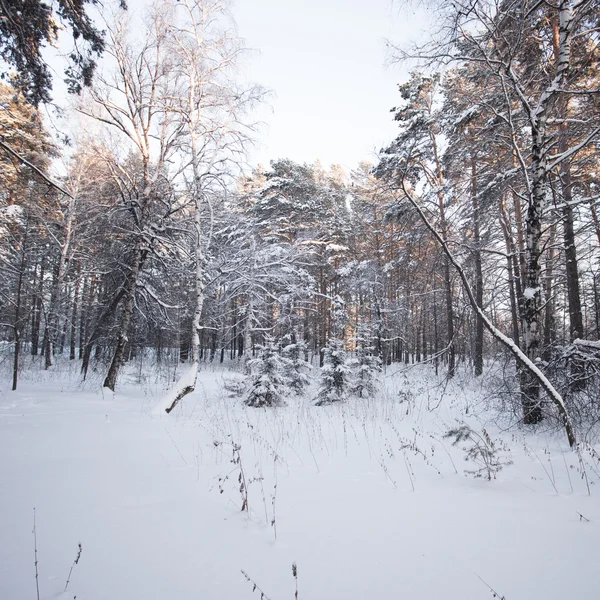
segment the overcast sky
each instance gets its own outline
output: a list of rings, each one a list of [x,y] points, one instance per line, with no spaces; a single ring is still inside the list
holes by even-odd
[[[274,91],[270,108],[261,110],[259,116],[267,123],[260,137],[260,144],[251,157],[251,162],[268,164],[269,160],[286,157],[301,162],[320,159],[325,166],[337,162],[351,169],[362,159],[374,160],[374,153],[395,137],[395,129],[390,110],[398,102],[397,83],[406,78],[406,70],[396,66],[384,66],[387,57],[386,38],[397,43],[415,37],[423,27],[423,19],[419,19],[414,8],[400,7],[400,3],[389,0],[236,0],[233,9],[240,36],[244,38],[248,47],[258,50],[248,62],[248,78]]]

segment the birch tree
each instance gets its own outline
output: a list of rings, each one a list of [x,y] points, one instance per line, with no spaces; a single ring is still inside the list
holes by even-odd
[[[211,198],[227,182],[243,160],[245,149],[250,140],[252,127],[248,120],[248,112],[264,93],[259,86],[244,86],[236,80],[238,66],[244,53],[244,46],[235,33],[235,25],[225,0],[184,0],[177,2],[171,0],[157,14],[169,36],[169,45],[174,63],[172,73],[176,76],[181,93],[174,108],[182,134],[178,148],[193,218],[194,277],[195,297],[191,335],[190,372],[183,375],[181,390],[174,393],[174,399],[167,412],[171,411],[181,398],[194,390],[199,360],[201,321],[205,296],[207,249],[210,245],[212,233],[212,214],[207,227],[203,227],[202,218],[207,204],[210,212]]]
[[[171,75],[172,63],[164,23],[151,14],[147,20],[139,43],[131,34],[129,21],[124,13],[119,13],[108,24],[108,42],[106,52],[112,60],[113,70],[107,75],[101,75],[90,93],[89,103],[83,102],[77,107],[80,112],[108,126],[124,142],[131,153],[126,160],[108,161],[122,204],[130,218],[130,246],[127,250],[126,272],[123,286],[121,315],[114,354],[103,385],[114,392],[118,374],[122,364],[135,305],[138,283],[149,255],[160,241],[169,217],[176,208],[172,202],[172,195],[164,193],[169,184],[168,166],[181,132],[181,126],[174,121],[172,108],[178,95],[175,78]]]

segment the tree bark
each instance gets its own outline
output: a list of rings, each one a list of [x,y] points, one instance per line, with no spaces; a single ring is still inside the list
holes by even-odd
[[[146,254],[146,251],[142,249],[142,239],[137,239],[132,258],[132,267],[124,288],[124,294],[125,300],[121,316],[116,346],[108,372],[104,381],[103,386],[114,392],[119,371],[123,363],[124,353],[128,340],[128,335],[132,318],[135,301],[137,283]]]
[[[481,251],[480,216],[480,209],[478,197],[477,182],[477,167],[475,158],[471,155],[471,192],[473,212],[473,228],[475,279],[475,295],[478,306],[483,309],[483,277]],[[474,363],[474,372],[475,376],[481,376],[483,373],[483,349],[484,325],[480,316],[476,312],[476,325]]]

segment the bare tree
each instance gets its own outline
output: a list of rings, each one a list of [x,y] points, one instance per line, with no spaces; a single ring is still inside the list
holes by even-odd
[[[168,164],[174,153],[177,140],[181,134],[181,124],[174,122],[172,107],[177,99],[176,81],[171,72],[172,63],[167,40],[167,32],[162,21],[150,15],[146,22],[146,27],[139,45],[132,41],[129,21],[121,11],[108,25],[109,40],[106,51],[114,63],[114,70],[109,76],[101,75],[90,93],[90,103],[82,102],[78,107],[79,111],[107,125],[118,133],[120,139],[128,143],[127,150],[132,153],[123,160],[113,160],[114,156],[104,152],[124,207],[130,216],[130,246],[127,250],[122,298],[122,307],[115,351],[103,385],[114,391],[118,374],[123,361],[135,304],[139,281],[148,257],[160,240],[166,221],[174,210],[171,194],[164,192],[168,186]]]

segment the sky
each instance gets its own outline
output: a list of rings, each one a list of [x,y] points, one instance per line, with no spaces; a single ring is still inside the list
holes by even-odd
[[[350,170],[362,160],[375,161],[375,153],[394,139],[396,129],[390,111],[398,102],[397,84],[407,78],[407,69],[396,65],[385,66],[389,58],[386,39],[398,45],[413,38],[425,27],[414,7],[406,7],[390,0],[237,0],[232,7],[240,36],[244,38],[248,47],[256,50],[246,64],[249,79],[274,91],[269,103],[256,114],[265,122],[256,147],[250,157],[250,162],[266,164],[273,159],[286,157],[299,162],[312,162],[319,159],[324,166],[338,162]]]
[[[320,160],[323,165],[340,164],[348,170],[355,168],[361,160],[376,162],[376,153],[395,138],[396,129],[391,110],[399,101],[397,85],[408,78],[408,68],[391,63],[387,41],[400,46],[422,35],[428,21],[408,0],[232,0],[231,10],[241,37],[249,50],[240,71],[244,79],[267,88],[271,93],[267,102],[254,113],[254,118],[262,123],[248,158],[250,164],[267,166],[271,160],[286,158],[302,163]],[[65,90],[61,80],[64,62],[55,63],[54,98],[64,98]],[[129,0],[128,5],[134,19],[142,14],[150,0]]]

